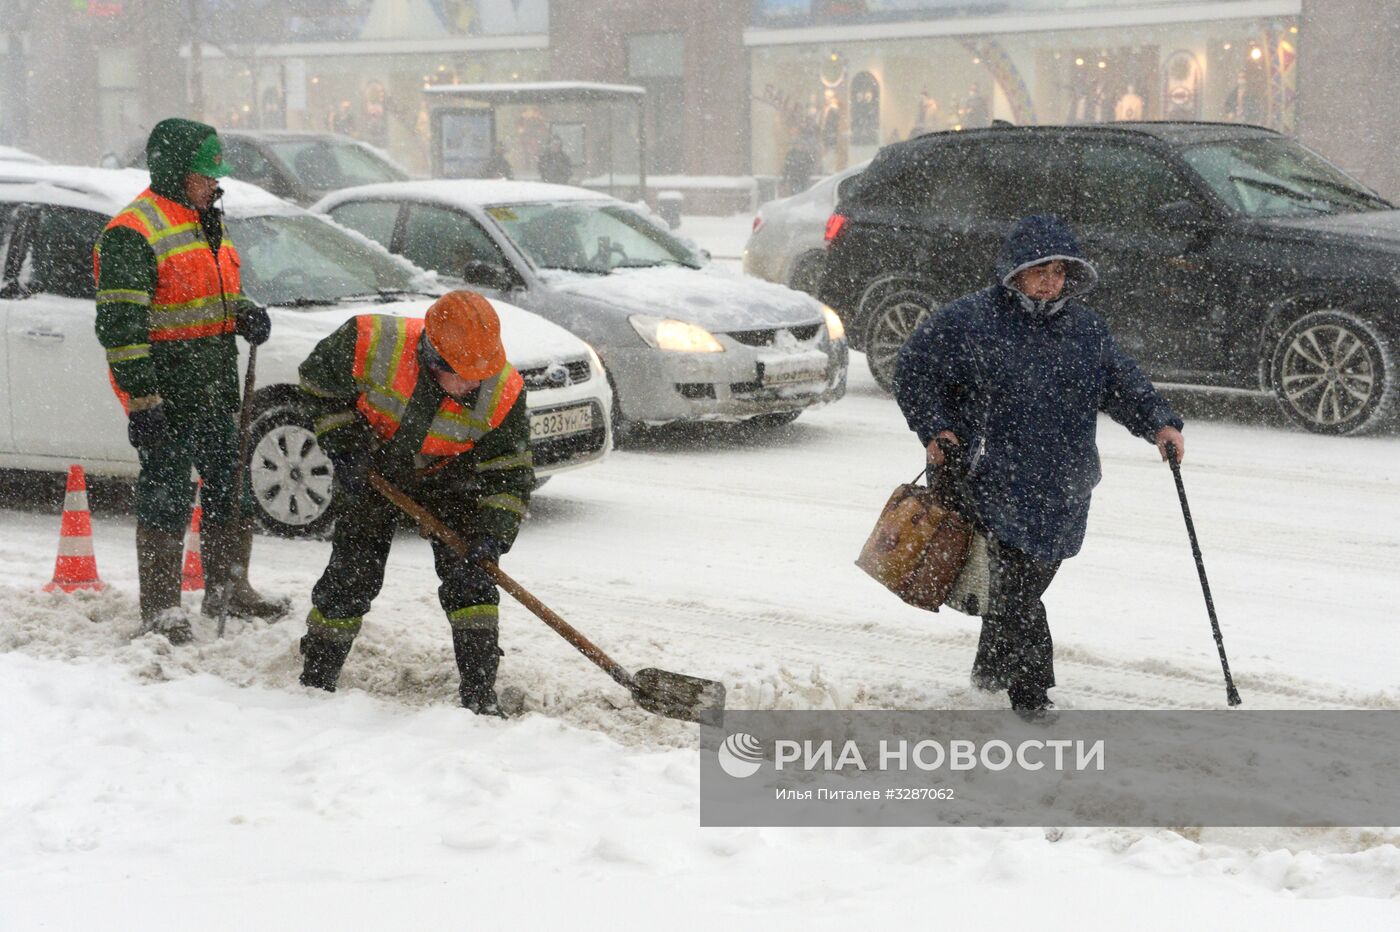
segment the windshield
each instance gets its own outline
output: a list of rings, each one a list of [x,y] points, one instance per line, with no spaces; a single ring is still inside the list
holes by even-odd
[[[272,140],[267,145],[281,162],[292,172],[305,188],[317,190],[335,190],[358,185],[407,180],[407,176],[399,169],[362,146],[353,144],[311,139]]]
[[[617,268],[644,268],[665,265],[679,265],[694,268],[702,266],[699,258],[680,241],[620,203],[601,201],[595,202],[537,203],[490,207],[486,212],[537,268],[606,274]]]
[[[388,293],[422,293],[427,284],[414,268],[316,217],[303,214],[278,214],[227,219],[230,233],[241,255],[240,275],[245,293],[263,305],[296,306],[328,305],[353,297],[381,297]]]
[[[1287,217],[1390,209],[1392,205],[1359,185],[1325,160],[1297,143],[1279,138],[1257,138],[1199,145],[1183,150],[1183,157],[1224,201],[1239,212],[1252,217]]]

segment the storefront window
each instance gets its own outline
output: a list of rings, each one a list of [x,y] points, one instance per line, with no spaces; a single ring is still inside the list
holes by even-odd
[[[205,61],[205,115],[222,128],[285,129],[339,133],[386,150],[394,160],[412,172],[427,173],[429,130],[423,88],[439,84],[541,80],[548,74],[547,52],[525,50],[478,53],[380,55],[346,54],[252,62],[213,58]],[[498,120],[497,138],[506,148],[507,157],[514,165],[532,164],[539,141],[526,113],[507,122]]]
[[[1294,127],[1298,30],[1294,18],[1280,18],[1013,34],[838,43],[755,46],[752,52],[752,166],[756,174],[779,174],[790,152],[812,151],[821,173],[836,172],[872,157],[879,146],[929,132],[978,128],[1000,119],[1018,124],[1072,124],[1172,119],[1255,123],[1287,132]],[[837,0],[759,0],[756,12],[789,17],[781,25],[800,25],[799,19],[837,16]],[[932,17],[933,0],[864,0],[864,13],[909,16],[917,8]],[[1115,5],[1098,0],[1046,2],[999,0],[998,9],[1040,9]]]

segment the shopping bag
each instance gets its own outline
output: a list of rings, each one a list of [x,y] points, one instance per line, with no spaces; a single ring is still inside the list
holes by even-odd
[[[987,537],[974,529],[971,539],[965,564],[944,602],[946,606],[966,615],[981,616],[987,612],[990,602],[990,561]]]
[[[971,523],[950,506],[940,483],[935,482],[933,470],[928,470],[928,485],[909,483],[899,486],[887,502],[855,564],[908,604],[934,612],[944,603],[963,569],[973,534]]]

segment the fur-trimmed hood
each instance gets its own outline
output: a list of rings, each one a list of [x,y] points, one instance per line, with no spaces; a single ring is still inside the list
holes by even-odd
[[[1047,317],[1056,315],[1069,299],[1084,297],[1098,284],[1098,271],[1083,255],[1076,237],[1068,225],[1058,217],[1049,215],[1031,215],[1020,220],[1004,241],[995,269],[995,282],[1010,291],[1027,311]],[[1052,301],[1036,301],[1023,294],[1012,285],[1012,280],[1025,269],[1056,260],[1063,261],[1069,266],[1065,287],[1059,297]]]

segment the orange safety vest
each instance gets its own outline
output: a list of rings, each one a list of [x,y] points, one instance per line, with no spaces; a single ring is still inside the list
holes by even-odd
[[[123,291],[116,299],[144,304],[149,299],[149,338],[151,342],[186,340],[234,332],[236,324],[234,311],[241,289],[238,252],[226,235],[216,258],[202,232],[197,211],[161,196],[148,188],[110,221],[106,229],[125,227],[138,232],[151,248],[157,263],[157,284],[153,295]],[[94,249],[94,273],[100,280],[100,242]]]
[[[362,390],[356,405],[378,435],[387,442],[396,433],[419,377],[418,343],[426,321],[385,315],[366,314],[356,317],[357,337],[352,374]],[[420,453],[430,456],[449,457],[466,452],[489,431],[500,426],[524,388],[523,377],[508,363],[501,373],[482,382],[475,406],[469,410],[449,396],[442,401],[425,437]]]

